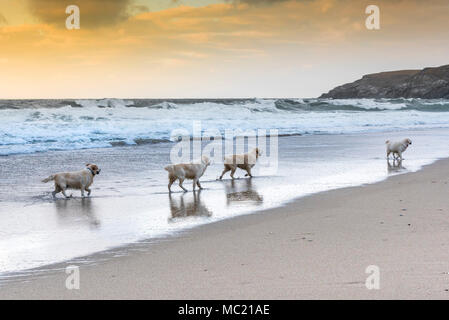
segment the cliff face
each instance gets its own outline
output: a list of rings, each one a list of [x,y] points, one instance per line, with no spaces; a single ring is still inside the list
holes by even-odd
[[[432,68],[426,68],[422,70],[407,70],[387,72],[366,75],[357,81],[339,86],[320,96],[320,98],[348,99],[353,98],[425,98],[430,99],[449,98],[449,65]]]

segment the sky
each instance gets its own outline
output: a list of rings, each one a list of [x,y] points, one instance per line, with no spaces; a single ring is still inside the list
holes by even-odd
[[[364,74],[391,70],[414,69],[449,64],[449,0],[443,0],[159,0],[0,0],[0,99],[69,98],[242,98],[250,97],[271,98],[316,97],[338,85],[356,80]],[[365,25],[367,5],[376,4],[380,10],[380,30],[368,30]],[[80,10],[80,29],[66,29],[66,7],[70,5],[77,5]]]

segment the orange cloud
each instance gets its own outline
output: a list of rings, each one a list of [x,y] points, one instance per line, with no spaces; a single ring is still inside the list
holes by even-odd
[[[6,25],[8,23],[5,17],[0,13],[0,26],[2,25]]]
[[[2,67],[0,86],[12,88],[16,76],[18,81],[29,79],[30,85],[35,85],[34,77],[42,77],[38,85],[58,86],[61,93],[76,89],[88,93],[91,87],[100,88],[103,96],[123,90],[132,95],[134,89],[124,85],[119,81],[150,83],[156,92],[170,92],[171,83],[178,81],[184,86],[188,83],[202,83],[202,87],[211,89],[215,80],[203,75],[218,74],[232,84],[244,74],[249,76],[245,83],[255,83],[273,75],[299,83],[303,72],[324,72],[326,78],[331,76],[325,70],[335,65],[354,64],[354,73],[374,64],[391,63],[391,69],[396,69],[393,63],[410,61],[433,61],[437,58],[431,52],[440,52],[442,58],[449,49],[449,31],[447,27],[449,12],[446,0],[432,0],[425,2],[414,0],[378,0],[381,12],[381,30],[373,32],[365,28],[365,7],[370,3],[366,1],[332,0],[272,1],[268,5],[253,5],[254,1],[226,2],[200,7],[181,6],[154,12],[143,12],[146,8],[133,8],[132,0],[117,4],[113,0],[101,21],[87,28],[85,22],[101,14],[97,8],[87,10],[81,5],[81,30],[67,30],[58,26],[61,11],[35,12],[42,22],[17,25],[0,25],[0,59]],[[302,86],[306,89],[312,82],[310,76]],[[284,90],[278,81],[271,87]],[[46,0],[47,5],[58,0]],[[64,82],[68,87],[59,88]],[[68,84],[74,83],[72,90]],[[64,12],[62,24],[66,16]]]
[[[270,1],[270,8],[262,6],[250,6],[246,3],[221,3],[200,7],[181,6],[156,12],[147,12],[136,14],[126,20],[120,19],[122,13],[126,11],[128,1],[108,1],[110,7],[101,14],[99,8],[81,11],[82,30],[73,31],[57,28],[55,21],[66,21],[59,16],[59,10],[52,5],[56,0],[45,0],[43,8],[50,6],[52,10],[39,9],[43,12],[35,14],[50,22],[36,25],[29,24],[16,27],[3,27],[0,38],[10,52],[19,51],[14,49],[30,46],[69,51],[80,51],[94,48],[98,51],[105,49],[117,52],[123,50],[125,54],[147,55],[166,54],[180,49],[184,51],[199,52],[208,56],[219,51],[229,54],[229,49],[238,50],[253,49],[257,51],[277,48],[278,44],[286,44],[330,46],[337,43],[357,41],[362,42],[364,38],[379,42],[400,41],[409,34],[413,35],[430,33],[435,37],[447,33],[447,15],[440,5],[444,0],[434,0],[434,6],[424,5],[417,1],[379,1],[381,9],[382,27],[378,33],[370,33],[364,28],[365,4],[361,3],[355,5],[346,0],[278,1]],[[116,21],[116,25],[106,28],[90,30],[82,26],[95,16],[99,19],[99,25],[104,20]],[[89,0],[89,3],[106,0]],[[37,6],[41,1],[31,2]],[[432,16],[431,24],[427,19]],[[39,55],[39,49],[33,53]]]

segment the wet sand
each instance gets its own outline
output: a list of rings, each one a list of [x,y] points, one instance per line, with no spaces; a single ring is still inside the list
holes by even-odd
[[[379,183],[325,192],[298,199],[285,206],[256,214],[242,216],[196,227],[164,241],[144,246],[146,250],[132,251],[127,255],[90,265],[80,265],[80,290],[67,290],[65,286],[66,276],[63,267],[74,262],[52,266],[56,270],[41,276],[33,276],[25,281],[4,283],[0,288],[0,299],[222,299],[320,299],[327,298],[360,299],[424,299],[449,298],[449,160],[441,160],[417,172],[393,176]],[[365,287],[366,269],[371,264],[380,268],[380,290],[369,290]]]
[[[255,177],[250,180],[243,177],[245,172],[239,169],[235,175],[241,178],[232,182],[228,175],[221,181],[216,180],[224,168],[220,160],[215,161],[200,180],[205,190],[195,196],[190,192],[184,194],[177,185],[172,188],[174,192],[170,197],[167,188],[167,173],[163,168],[170,160],[170,150],[175,145],[168,143],[127,147],[104,148],[79,151],[57,151],[0,157],[0,256],[0,283],[5,273],[27,270],[66,261],[142,241],[149,242],[159,238],[173,235],[193,227],[281,206],[293,199],[325,191],[377,182],[395,174],[418,170],[424,165],[449,156],[449,129],[364,134],[289,136],[279,138],[277,165],[273,168],[267,163],[272,154],[267,151],[254,168]],[[52,185],[41,183],[42,179],[55,172],[80,170],[86,162],[98,164],[102,171],[93,184],[91,198],[81,200],[79,191],[70,190],[74,197],[68,201],[58,196],[57,201],[51,198]],[[405,136],[413,137],[413,147],[408,150],[403,165],[395,167],[385,161],[385,140]],[[187,181],[186,186],[191,191],[192,184]]]

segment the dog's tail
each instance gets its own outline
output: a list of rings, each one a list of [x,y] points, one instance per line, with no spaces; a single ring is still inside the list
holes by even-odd
[[[388,140],[384,143],[387,144],[391,143],[390,142],[390,140]]]
[[[174,170],[174,166],[172,165],[168,165],[165,167],[163,168],[170,173],[172,173]]]
[[[55,176],[53,175],[50,176],[42,180],[43,183],[46,183],[55,179]]]

